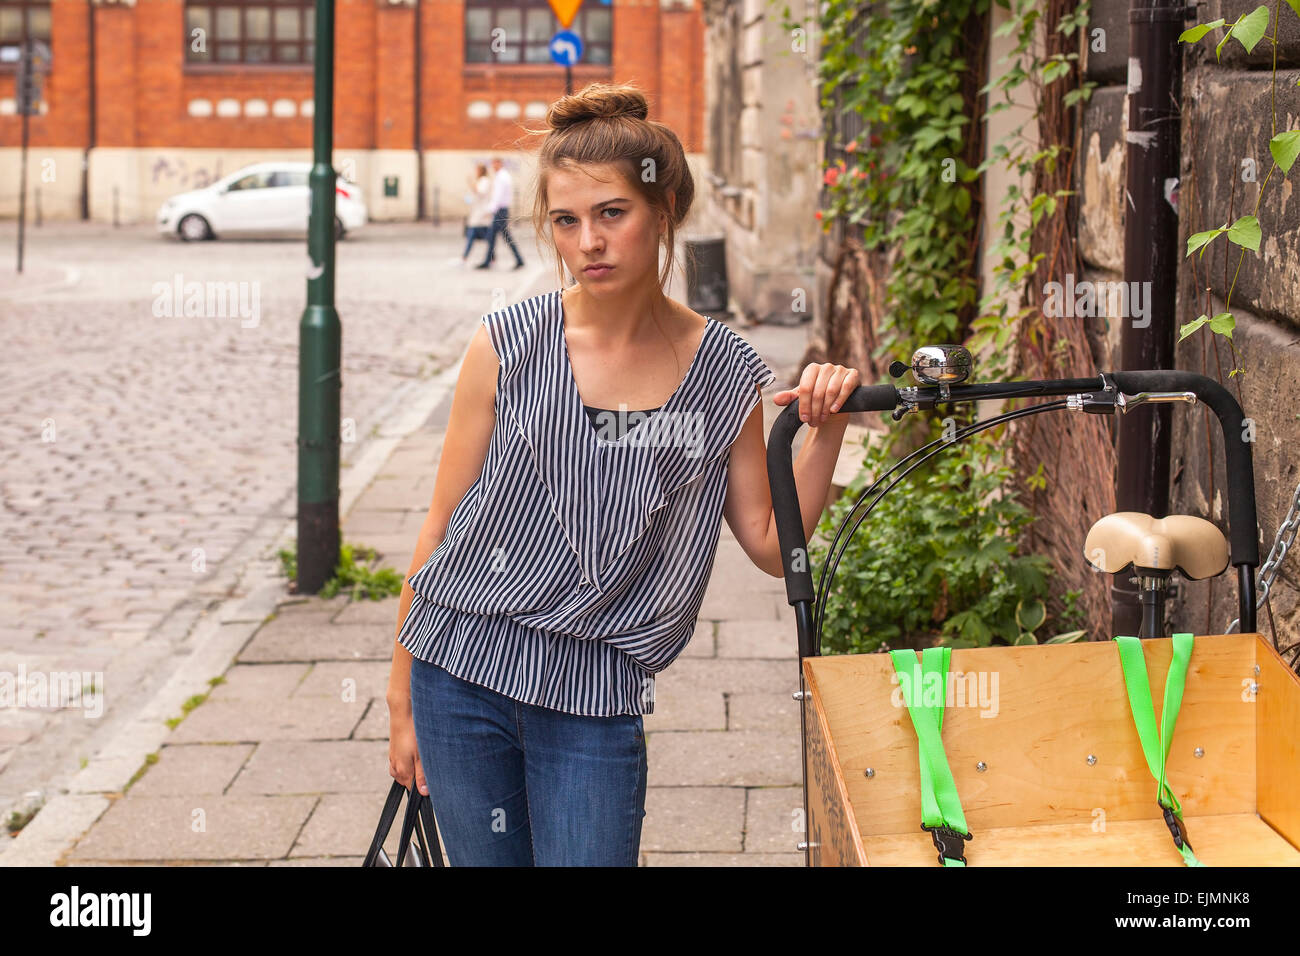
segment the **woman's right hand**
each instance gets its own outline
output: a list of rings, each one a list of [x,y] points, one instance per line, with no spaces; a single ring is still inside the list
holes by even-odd
[[[405,702],[388,700],[390,720],[390,744],[389,753],[390,775],[409,790],[413,772],[420,794],[428,795],[427,784],[420,760],[411,706],[408,698]]]

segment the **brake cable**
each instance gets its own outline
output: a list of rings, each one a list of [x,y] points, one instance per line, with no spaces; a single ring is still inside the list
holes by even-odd
[[[820,654],[822,624],[829,592],[829,584],[856,530],[880,501],[912,471],[947,447],[954,445],[972,435],[1002,423],[1069,406],[1067,398],[1015,410],[963,427],[951,438],[936,439],[907,455],[875,480],[859,497],[840,524],[822,567],[813,619],[814,646]],[[848,533],[838,554],[836,550],[850,518],[879,485],[912,459],[924,454],[875,497],[857,519]]]

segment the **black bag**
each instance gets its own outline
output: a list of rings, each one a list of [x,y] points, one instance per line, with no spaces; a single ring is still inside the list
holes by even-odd
[[[378,826],[362,865],[364,867],[394,867],[382,845],[391,828],[404,793],[409,797],[398,844],[400,856],[395,866],[445,866],[441,846],[429,796],[418,793],[413,775],[412,786],[409,791],[394,778]],[[430,853],[429,843],[433,846],[434,853]],[[426,844],[426,833],[429,840]]]

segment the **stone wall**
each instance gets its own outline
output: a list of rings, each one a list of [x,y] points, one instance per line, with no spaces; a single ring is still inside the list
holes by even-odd
[[[1258,214],[1265,239],[1259,254],[1247,252],[1232,294],[1231,310],[1237,320],[1233,340],[1246,373],[1231,378],[1232,356],[1227,344],[1204,327],[1176,348],[1176,365],[1225,382],[1253,422],[1253,454],[1263,562],[1300,480],[1296,454],[1300,441],[1300,404],[1294,396],[1300,388],[1300,197],[1293,197],[1299,165],[1286,180],[1276,170]],[[1253,211],[1260,186],[1270,167],[1272,45],[1265,39],[1249,55],[1231,39],[1217,62],[1213,51],[1221,30],[1197,44],[1186,46],[1184,60],[1181,175],[1179,193],[1180,249],[1192,233],[1220,226]],[[1080,197],[1079,244],[1087,279],[1115,281],[1122,278],[1127,110],[1128,4],[1119,0],[1094,0],[1090,29],[1105,30],[1106,52],[1088,54],[1088,76],[1099,84],[1086,109],[1078,169]],[[1211,412],[1178,407],[1173,416],[1170,512],[1205,516],[1227,530],[1223,437]],[[1178,325],[1222,311],[1241,250],[1219,238],[1204,255],[1181,260],[1176,310]],[[1232,569],[1213,581],[1183,583],[1184,600],[1170,607],[1174,627],[1200,633],[1220,633],[1237,612],[1236,576]],[[1278,31],[1277,132],[1300,127],[1300,19],[1283,3]],[[1278,641],[1285,646],[1300,638],[1300,615],[1297,610],[1300,556],[1289,557],[1271,596]],[[1222,17],[1231,22],[1257,3],[1212,0],[1198,9],[1198,23]],[[1109,331],[1095,343],[1099,368],[1114,368],[1119,341],[1119,322],[1112,320]],[[1258,630],[1272,636],[1268,612],[1261,609]]]
[[[707,81],[704,128],[710,175],[696,186],[702,214],[692,221],[692,237],[725,237],[729,293],[737,308],[752,319],[809,319],[820,302],[814,271],[820,223],[816,220],[821,176],[821,115],[817,92],[815,20],[810,20],[807,38],[795,38],[783,27],[780,9],[757,0],[709,0],[702,5],[707,28],[705,66]]]

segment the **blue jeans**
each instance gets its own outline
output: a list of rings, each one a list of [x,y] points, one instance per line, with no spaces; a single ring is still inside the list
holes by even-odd
[[[517,264],[523,265],[523,259],[519,252],[508,228],[509,220],[509,207],[502,207],[495,210],[488,238],[488,252],[482,264],[489,264],[493,262],[495,257],[495,247],[498,235],[502,235],[509,248],[515,257]]]
[[[467,226],[466,231],[467,242],[464,251],[462,255],[462,259],[467,258],[469,254],[474,242],[480,239],[487,240],[490,227],[485,225],[483,226]]]
[[[438,828],[451,866],[637,866],[646,790],[646,752],[641,715],[582,716],[520,702],[453,675],[441,667],[415,658],[411,670],[411,702],[418,747]]]

